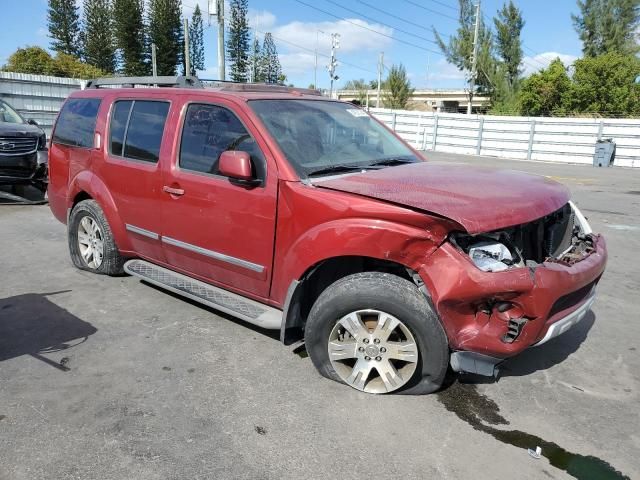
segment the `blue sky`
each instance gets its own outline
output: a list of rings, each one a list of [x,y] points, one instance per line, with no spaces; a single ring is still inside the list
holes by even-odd
[[[330,33],[341,33],[337,73],[341,78],[336,84],[341,87],[346,80],[360,78],[368,80],[376,78],[376,68],[379,52],[384,51],[385,65],[389,67],[394,63],[404,63],[414,87],[445,88],[459,88],[465,84],[464,76],[454,67],[446,63],[433,42],[432,25],[446,36],[456,31],[456,0],[249,0],[250,20],[260,38],[268,30],[274,35],[285,73],[289,81],[299,86],[306,86],[314,81],[314,52],[317,40],[319,55],[317,74],[319,88],[328,88],[329,82],[326,66],[330,49]],[[526,56],[524,66],[527,72],[541,68],[559,55],[567,64],[580,55],[581,44],[572,26],[570,15],[578,9],[574,0],[515,0],[516,4],[522,9],[526,23],[522,34]],[[18,47],[32,45],[49,46],[46,25],[47,0],[0,0],[3,5],[3,27],[0,34],[0,63],[4,63],[9,55]],[[205,43],[206,71],[200,75],[209,78],[217,78],[216,39],[216,27],[214,23],[205,29]],[[481,5],[485,18],[490,19],[505,0],[484,0]],[[189,18],[197,2],[206,13],[207,0],[183,0],[183,11]],[[319,11],[302,3],[313,6],[324,11]]]

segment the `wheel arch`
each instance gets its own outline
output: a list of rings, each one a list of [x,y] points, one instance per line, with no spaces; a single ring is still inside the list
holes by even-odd
[[[111,230],[116,244],[119,250],[131,250],[131,246],[128,239],[124,223],[120,217],[117,206],[112,196],[107,187],[99,177],[93,173],[85,170],[81,172],[73,178],[69,185],[68,206],[68,210],[67,221],[72,210],[80,201],[87,200],[95,200],[103,211]]]
[[[394,261],[359,255],[351,255],[326,258],[308,268],[300,278],[292,281],[288,288],[283,311],[283,319],[280,334],[280,339],[283,344],[289,345],[303,338],[304,327],[308,313],[319,295],[330,285],[340,279],[356,273],[373,272],[380,272],[389,273],[413,282],[420,288],[424,287],[417,272],[406,266]]]

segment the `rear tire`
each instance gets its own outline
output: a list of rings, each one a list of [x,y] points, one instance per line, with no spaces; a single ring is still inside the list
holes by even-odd
[[[124,258],[120,254],[113,238],[113,234],[101,208],[95,200],[83,200],[74,207],[71,213],[68,224],[68,243],[72,262],[77,268],[98,274],[113,275],[119,275],[123,273]]]
[[[305,341],[307,352],[321,375],[368,393],[399,393],[416,395],[431,393],[439,389],[447,372],[449,360],[449,350],[446,336],[437,316],[425,298],[412,282],[391,274],[375,272],[352,274],[337,281],[324,290],[311,309],[305,328]]]

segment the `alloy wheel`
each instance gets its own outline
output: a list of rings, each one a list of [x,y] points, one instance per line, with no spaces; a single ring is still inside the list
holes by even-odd
[[[343,381],[354,388],[369,393],[388,393],[403,387],[412,377],[417,367],[419,351],[414,336],[404,323],[392,315],[378,310],[367,309],[352,312],[339,319],[329,335],[328,346],[329,359],[334,370]]]
[[[104,254],[104,241],[103,234],[97,222],[91,216],[84,216],[80,221],[78,225],[78,245],[80,253],[84,261],[89,268],[95,269],[99,268],[102,263]]]

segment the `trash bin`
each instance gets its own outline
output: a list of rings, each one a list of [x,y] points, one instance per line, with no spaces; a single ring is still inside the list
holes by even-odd
[[[613,165],[615,158],[616,146],[612,139],[604,139],[596,141],[595,152],[593,162],[593,166],[602,167],[608,167]]]

